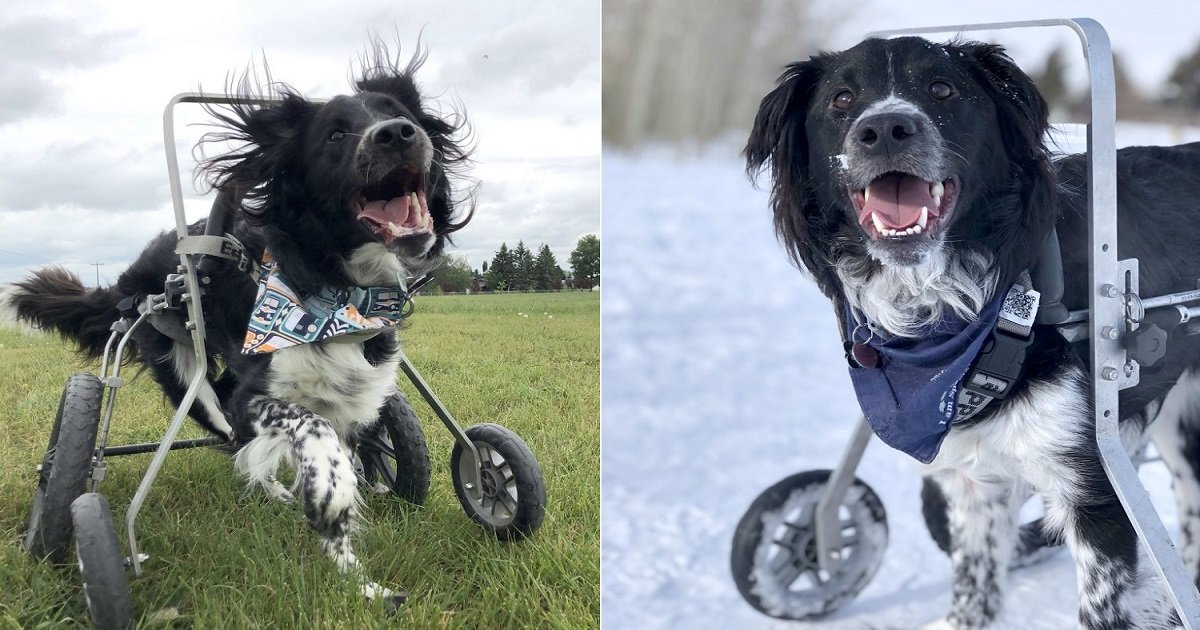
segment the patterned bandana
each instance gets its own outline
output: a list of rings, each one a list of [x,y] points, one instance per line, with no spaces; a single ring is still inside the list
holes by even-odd
[[[292,289],[269,253],[265,252],[259,274],[257,295],[241,354],[268,353],[302,344],[318,342],[338,336],[370,331],[374,332],[394,326],[402,319],[402,312],[407,299],[407,286],[401,277],[397,285],[380,287],[356,287],[350,290],[323,289],[313,294],[305,294]]]
[[[968,321],[954,315],[946,315],[915,338],[895,337],[885,340],[873,335],[867,326],[855,326],[852,311],[846,319],[846,339],[868,346],[880,355],[880,365],[851,368],[850,375],[862,410],[873,430],[885,443],[928,465],[936,456],[942,441],[957,416],[960,384],[996,324],[1006,297],[1002,292],[983,307],[976,320]]]

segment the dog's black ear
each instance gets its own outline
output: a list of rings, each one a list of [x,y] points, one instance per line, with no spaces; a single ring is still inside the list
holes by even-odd
[[[1033,80],[1013,62],[1001,46],[975,42],[953,45],[967,55],[976,79],[988,92],[997,112],[1004,146],[1021,194],[1020,205],[1013,214],[1021,219],[1009,225],[995,225],[984,238],[989,241],[992,251],[1014,252],[1003,271],[1002,283],[1034,263],[1039,249],[1022,246],[1027,242],[1042,243],[1057,217],[1056,180],[1050,154],[1045,145],[1045,137],[1049,124],[1048,106]]]
[[[987,88],[997,109],[1005,136],[1006,147],[1016,151],[1009,157],[1019,160],[1040,160],[1045,153],[1043,137],[1049,125],[1047,104],[1031,78],[1014,63],[1001,46],[970,41],[957,47],[973,61],[972,69],[980,84]]]
[[[822,73],[819,57],[807,61],[790,64],[777,80],[776,87],[762,99],[744,152],[747,172],[753,178],[770,161],[773,175],[777,180],[784,169],[802,177],[807,167],[807,138],[805,132],[805,116],[810,95]]]
[[[821,252],[831,243],[824,233],[826,223],[808,180],[809,156],[805,122],[810,100],[825,71],[830,55],[822,54],[805,61],[790,64],[779,78],[776,87],[762,99],[744,153],[748,175],[754,179],[769,162],[772,180],[771,202],[777,236],[783,241],[790,258],[802,270],[809,272],[823,290],[829,293],[835,281],[824,263],[829,257]]]
[[[247,218],[253,222],[261,222],[271,210],[261,202],[273,195],[272,186],[279,185],[277,174],[288,170],[288,163],[301,153],[296,145],[300,131],[318,106],[303,98],[286,86],[276,84],[270,87],[282,98],[280,102],[263,106],[238,104],[225,109],[209,108],[209,112],[227,130],[206,134],[201,142],[231,142],[241,146],[233,150],[202,161],[201,168],[215,189],[229,192],[242,201],[241,206]],[[244,80],[237,96],[254,97],[259,91],[248,89]]]

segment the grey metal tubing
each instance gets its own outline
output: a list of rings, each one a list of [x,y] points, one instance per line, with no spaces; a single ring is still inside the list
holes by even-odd
[[[100,372],[101,379],[106,378],[108,369],[111,350],[114,342],[120,334],[117,330],[112,330],[104,348],[102,358],[102,364]]]
[[[464,453],[474,464],[471,468],[470,478],[466,480],[470,485],[468,489],[475,489],[480,488],[480,458],[475,445],[458,424],[448,410],[417,371],[405,354],[401,350],[399,364],[401,369],[453,436],[462,449]]]
[[[1152,298],[1141,299],[1142,308],[1146,311],[1154,309],[1200,302],[1200,290],[1192,290],[1159,296]],[[1087,320],[1090,311],[1086,309],[1070,311],[1067,319],[1060,324],[1080,323]]]
[[[1136,378],[1118,384],[1117,378],[1105,379],[1104,374],[1122,374],[1127,356],[1119,339],[1105,339],[1099,332],[1107,326],[1126,331],[1122,276],[1118,270],[1115,123],[1115,84],[1110,41],[1103,27],[1090,17],[929,27],[873,32],[867,37],[877,37],[1052,26],[1070,27],[1080,39],[1090,78],[1091,120],[1087,126],[1088,166],[1089,317],[1088,324],[1093,389],[1092,400],[1096,425],[1096,439],[1105,472],[1140,538],[1146,546],[1156,571],[1167,586],[1167,591],[1186,628],[1200,628],[1200,596],[1137,475],[1120,438],[1118,402],[1120,387],[1136,385]]]
[[[855,471],[871,439],[873,432],[865,417],[861,417],[837,467],[833,470],[815,509],[814,522],[819,565],[821,569],[833,573],[842,562],[841,551],[843,547],[842,528],[839,516],[839,509],[846,492],[855,479]]]
[[[157,442],[122,445],[104,448],[105,456],[122,456],[149,453],[157,450],[161,443]],[[170,450],[178,450],[226,444],[221,437],[212,436],[212,437],[175,441],[170,446]]]
[[[190,255],[179,254],[180,266],[185,277],[186,301],[196,361],[195,372],[184,395],[132,500],[126,515],[126,527],[130,550],[130,558],[135,575],[141,576],[141,559],[137,546],[135,525],[137,516],[162,465],[207,375],[207,357],[204,351],[204,324],[198,280],[194,263]],[[250,104],[272,102],[268,100],[240,99],[222,95],[181,93],[171,99],[164,110],[163,121],[164,144],[178,239],[187,238],[187,222],[183,199],[175,144],[174,109],[179,103]]]
[[[108,347],[118,333],[114,331],[110,336],[109,342],[106,346],[105,360],[101,372],[102,376],[101,381],[104,388],[108,392],[104,402],[104,410],[101,418],[97,442],[93,460],[93,470],[102,469],[106,446],[111,426],[112,417],[117,391],[123,385],[120,376],[121,366],[126,344],[130,340],[132,333],[146,319],[149,311],[139,316],[121,335],[113,357],[112,374],[107,374]],[[89,475],[89,492],[95,492],[99,479],[93,475]]]

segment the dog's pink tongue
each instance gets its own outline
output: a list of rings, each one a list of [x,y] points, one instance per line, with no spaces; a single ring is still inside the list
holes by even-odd
[[[405,224],[409,217],[409,196],[400,196],[387,201],[382,200],[369,202],[364,205],[359,217],[365,218],[384,226],[390,223],[400,226]]]
[[[911,175],[891,174],[877,179],[870,184],[866,191],[866,202],[859,214],[860,223],[867,225],[872,223],[871,213],[875,213],[886,227],[896,229],[906,228],[918,223],[923,208],[927,208],[931,215],[937,215],[937,207],[930,193],[930,184],[922,179]]]

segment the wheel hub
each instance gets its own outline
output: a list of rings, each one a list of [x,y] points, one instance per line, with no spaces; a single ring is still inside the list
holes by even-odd
[[[505,485],[505,480],[501,471],[495,467],[489,462],[485,462],[480,469],[480,478],[481,490],[485,497],[496,497]]]

